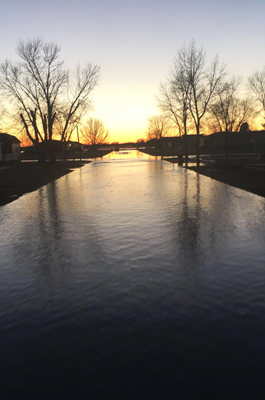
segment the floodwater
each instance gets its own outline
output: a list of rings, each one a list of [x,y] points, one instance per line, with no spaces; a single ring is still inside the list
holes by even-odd
[[[225,398],[264,398],[265,392],[265,247],[265,199],[199,175],[172,164],[133,151],[116,153],[95,161],[42,188],[0,208],[0,369],[1,377],[0,392],[6,395],[37,399],[44,398],[101,399],[142,399],[197,398],[202,394]]]

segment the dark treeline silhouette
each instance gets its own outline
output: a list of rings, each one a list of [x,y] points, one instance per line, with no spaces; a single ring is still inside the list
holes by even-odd
[[[82,67],[78,65],[73,73],[66,69],[64,62],[60,58],[60,47],[54,43],[46,43],[40,38],[26,41],[19,41],[16,51],[20,61],[14,62],[7,60],[0,65],[0,85],[2,96],[5,100],[11,100],[12,106],[9,112],[16,122],[26,134],[30,141],[35,147],[41,161],[45,161],[48,152],[50,161],[54,162],[54,146],[52,142],[55,136],[59,136],[61,141],[69,140],[73,131],[82,118],[91,108],[91,94],[98,82],[100,70],[99,66],[88,63]]]
[[[163,154],[162,138],[169,135],[174,129],[180,137],[187,163],[190,152],[189,143],[195,144],[189,137],[192,133],[196,135],[196,150],[197,164],[200,164],[201,135],[217,132],[223,132],[225,140],[225,155],[229,156],[229,133],[234,132],[243,132],[253,129],[255,118],[265,118],[265,69],[253,73],[248,80],[248,84],[244,87],[242,77],[229,74],[225,66],[221,64],[217,56],[211,61],[207,61],[205,48],[197,46],[194,39],[177,51],[171,71],[165,82],[160,87],[156,102],[162,114],[148,118],[147,140],[156,139],[156,147]],[[60,59],[60,47],[54,43],[47,43],[42,39],[38,38],[31,40],[18,42],[16,51],[19,58],[16,62],[6,60],[0,64],[0,87],[1,93],[0,118],[8,117],[27,139],[28,145],[33,144],[40,161],[46,161],[47,154],[51,163],[55,161],[58,144],[58,139],[63,143],[69,142],[75,129],[79,137],[78,125],[92,108],[91,94],[99,81],[100,67],[89,63],[82,67],[78,65],[73,73],[65,67],[64,61]],[[95,148],[106,141],[108,134],[102,121],[90,118],[84,125],[80,132],[83,141],[95,147]]]
[[[170,121],[171,127],[181,139],[187,163],[189,152],[189,145],[188,136],[192,133],[196,133],[196,150],[197,166],[200,162],[201,135],[217,132],[222,132],[225,140],[225,156],[229,155],[229,132],[244,132],[250,130],[250,126],[256,118],[265,117],[265,68],[260,72],[255,72],[248,80],[247,86],[243,87],[243,77],[228,74],[226,67],[219,62],[218,55],[211,61],[207,63],[206,52],[203,47],[198,47],[194,38],[190,43],[179,49],[175,57],[173,66],[166,82],[161,85],[157,98],[157,104],[161,112],[156,118]],[[157,138],[155,130],[150,129],[150,120],[147,132],[147,138]]]

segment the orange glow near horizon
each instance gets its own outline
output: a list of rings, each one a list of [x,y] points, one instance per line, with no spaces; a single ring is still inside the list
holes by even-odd
[[[83,142],[81,133],[82,128],[90,117],[102,120],[109,133],[108,143],[117,142],[123,143],[128,142],[135,142],[140,138],[146,138],[146,134],[149,116],[151,116],[159,113],[159,110],[155,107],[153,99],[153,94],[152,92],[149,99],[147,95],[138,96],[140,95],[131,96],[134,98],[126,97],[118,98],[118,94],[115,96],[108,96],[104,93],[99,93],[96,101],[94,101],[94,111],[87,114],[79,125],[79,131],[80,141]],[[18,136],[14,128],[8,120],[3,128],[8,133]],[[78,141],[76,129],[72,134],[71,140]],[[21,140],[20,135],[19,138]]]
[[[81,67],[88,63],[100,66],[101,71],[98,83],[91,93],[90,100],[94,107],[86,116],[101,119],[109,133],[109,142],[134,142],[141,138],[146,138],[146,134],[149,118],[160,113],[156,98],[160,91],[160,85],[167,82],[170,78],[175,58],[182,46],[195,39],[198,49],[202,48],[206,53],[207,67],[218,53],[221,65],[225,65],[229,75],[238,75],[244,77],[242,95],[245,91],[248,79],[256,70],[261,71],[264,64],[264,57],[261,49],[263,45],[263,19],[265,7],[265,0],[247,1],[228,1],[226,5],[220,0],[214,2],[190,0],[186,1],[156,1],[154,7],[151,1],[120,0],[100,1],[79,1],[80,6],[76,6],[76,2],[65,0],[64,18],[60,18],[62,2],[54,2],[52,17],[37,0],[32,8],[32,1],[28,0],[22,2],[2,1],[2,30],[6,35],[1,48],[2,62],[7,59],[15,63],[21,59],[15,50],[20,39],[26,43],[28,39],[41,38],[47,43],[54,42],[61,49],[58,60],[65,62],[64,68],[74,73],[79,62]],[[252,129],[263,129],[258,120],[255,124],[250,124]],[[40,12],[48,13],[49,18],[38,19]],[[9,127],[1,127],[8,133],[16,132]],[[8,99],[7,104],[13,109],[16,105]],[[219,29],[220,21],[224,21],[225,29]],[[77,140],[77,134],[73,132],[72,140]],[[4,95],[0,100],[0,106],[4,101]],[[244,3],[240,8],[237,3]],[[238,12],[238,18],[233,17]],[[201,133],[208,133],[206,129]]]
[[[99,87],[95,92],[93,99],[95,111],[89,114],[92,118],[98,118],[103,121],[106,129],[109,130],[109,142],[135,142],[140,138],[145,137],[147,128],[148,120],[151,116],[160,113],[156,106],[154,96],[157,89],[156,87],[145,87],[144,89],[138,85],[133,86],[124,84],[124,86],[117,88],[114,84],[105,86],[104,88]],[[82,118],[85,124],[86,118]]]
[[[130,103],[119,105],[120,113],[119,115],[115,114],[113,108],[119,107],[117,102],[114,104],[110,105],[109,109],[105,108],[105,104],[99,104],[95,112],[90,113],[87,118],[91,117],[101,119],[104,123],[107,130],[109,130],[109,136],[107,140],[108,143],[118,142],[120,143],[133,142],[137,142],[138,139],[142,139],[146,140],[146,134],[148,121],[148,117],[155,114],[156,109],[146,108],[148,109],[143,109],[143,104],[139,104],[141,109],[134,104]],[[21,147],[30,145],[28,140],[25,136],[27,135],[18,134],[18,130],[14,128],[14,124],[7,123],[1,127],[1,131],[17,136],[21,143]],[[250,125],[250,130],[262,130],[262,124],[265,120],[258,116]],[[85,143],[81,134],[82,127],[86,122],[86,118],[84,118],[82,124],[79,125],[79,139],[81,143]],[[78,141],[77,133],[75,129],[70,140],[74,141]],[[177,132],[173,132],[167,136],[176,136]],[[208,131],[202,131],[201,133],[208,135]],[[60,138],[54,137],[55,140]]]

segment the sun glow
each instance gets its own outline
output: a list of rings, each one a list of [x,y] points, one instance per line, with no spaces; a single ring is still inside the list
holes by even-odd
[[[139,107],[132,104],[118,103],[118,102],[105,109],[98,107],[95,117],[101,117],[105,123],[105,127],[109,130],[109,139],[111,142],[116,141],[122,142],[135,141],[140,137],[145,136],[145,132],[147,123],[146,113]]]
[[[143,89],[139,86],[134,88],[128,85],[118,90],[113,87],[101,88],[97,89],[93,98],[94,108],[94,112],[90,113],[90,116],[104,120],[105,127],[109,130],[110,141],[117,141],[122,142],[135,141],[140,137],[145,137],[145,133],[147,128],[148,119],[150,116],[158,113],[156,106],[154,97],[155,93],[155,88]]]

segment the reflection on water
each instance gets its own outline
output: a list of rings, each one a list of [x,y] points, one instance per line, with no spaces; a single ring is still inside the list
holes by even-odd
[[[49,396],[60,393],[64,398],[77,398],[82,393],[89,393],[91,398],[173,398],[183,390],[194,395],[203,392],[213,395],[220,390],[241,395],[254,390],[259,394],[263,392],[265,315],[264,225],[265,199],[199,175],[185,169],[139,153],[125,151],[104,157],[0,209],[1,251],[0,270],[0,338],[2,390],[11,393],[17,392],[29,395],[38,392]]]

